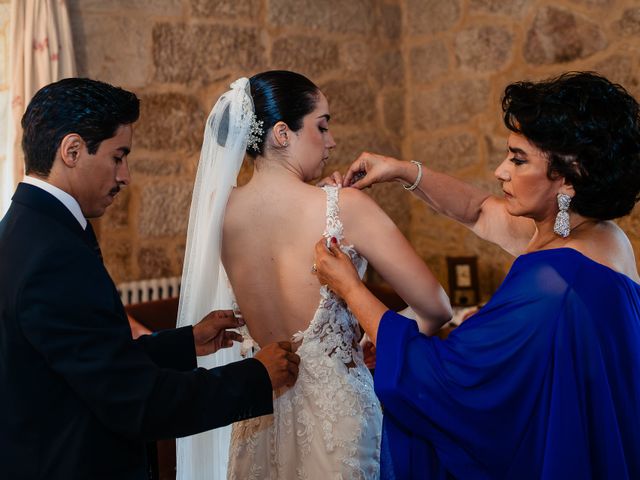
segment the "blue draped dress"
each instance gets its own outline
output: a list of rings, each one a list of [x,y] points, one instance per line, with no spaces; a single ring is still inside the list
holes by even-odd
[[[444,340],[419,334],[415,322],[390,311],[384,314],[378,330],[375,387],[384,409],[382,479],[640,479],[640,286],[626,276],[593,261],[573,249],[563,248],[530,253],[517,258],[506,278],[489,303],[455,330]]]

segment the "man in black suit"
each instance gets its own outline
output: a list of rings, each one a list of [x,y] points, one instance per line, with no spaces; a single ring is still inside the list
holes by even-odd
[[[212,312],[194,327],[170,330],[132,340],[126,315],[113,283],[103,265],[93,231],[86,219],[101,216],[122,187],[130,183],[127,159],[132,143],[132,125],[139,116],[139,101],[134,94],[101,82],[84,79],[67,79],[44,87],[33,97],[22,120],[24,149],[27,175],[14,194],[11,207],[0,224],[0,477],[14,479],[144,479],[146,475],[144,441],[189,435],[247,418],[272,413],[272,389],[295,383],[298,359],[288,342],[266,346],[253,358],[211,370],[197,369],[195,357],[230,345],[237,335],[224,329],[241,325],[230,312]]]

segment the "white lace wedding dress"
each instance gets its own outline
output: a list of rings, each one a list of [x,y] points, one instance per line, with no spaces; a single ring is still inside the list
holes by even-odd
[[[342,300],[322,285],[320,303],[307,329],[294,335],[293,342],[301,342],[297,352],[301,359],[298,379],[293,387],[276,393],[274,397],[274,414],[235,423],[232,430],[228,474],[230,480],[337,479],[377,479],[379,475],[379,463],[382,417],[381,408],[374,392],[372,376],[363,362],[362,351],[358,343],[359,327],[355,319]],[[324,187],[327,194],[327,219],[325,237],[342,240],[343,230],[338,208],[338,188]],[[342,246],[343,251],[349,254],[362,277],[367,261],[358,254],[352,246]]]

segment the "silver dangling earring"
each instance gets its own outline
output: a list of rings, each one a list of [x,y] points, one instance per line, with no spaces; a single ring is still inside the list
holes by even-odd
[[[570,196],[562,193],[557,194],[557,201],[559,210],[555,220],[554,229],[554,233],[564,238],[568,237],[570,233],[570,219],[568,210],[572,199]]]

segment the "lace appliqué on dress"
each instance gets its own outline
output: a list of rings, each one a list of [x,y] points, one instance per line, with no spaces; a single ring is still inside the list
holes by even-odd
[[[274,394],[274,414],[236,423],[233,427],[230,454],[228,479],[378,479],[382,416],[380,406],[373,389],[373,380],[363,361],[362,351],[357,341],[360,335],[357,322],[342,300],[325,287],[321,287],[319,305],[307,329],[294,335],[293,340],[302,342],[297,351],[301,359],[298,380],[292,388]],[[324,187],[327,197],[327,208],[325,238],[343,239],[343,228],[339,216],[337,187]],[[367,261],[359,255],[352,246],[342,246],[343,251],[349,255],[362,276]]]

